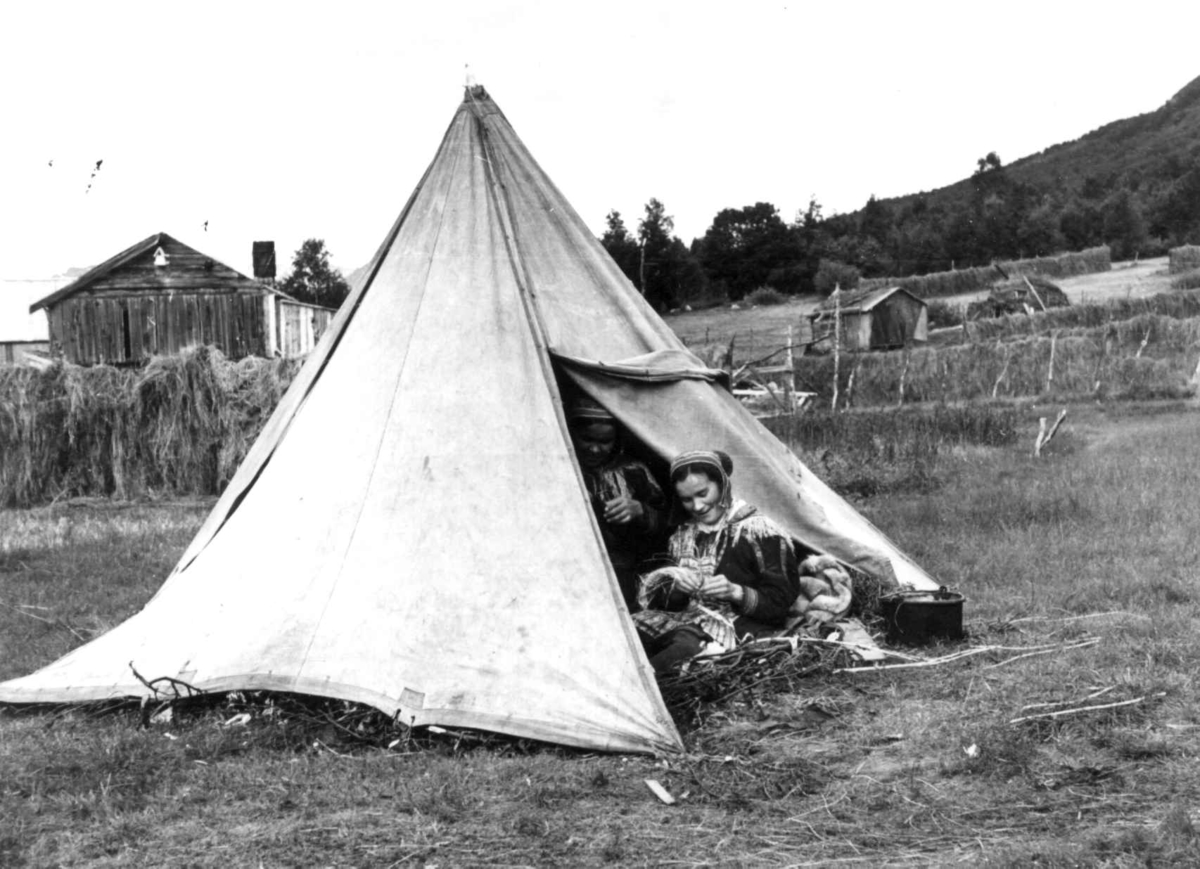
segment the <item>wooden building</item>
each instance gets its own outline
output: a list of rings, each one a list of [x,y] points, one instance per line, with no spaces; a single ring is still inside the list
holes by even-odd
[[[229,357],[302,355],[311,350],[333,316],[333,310],[300,302],[268,284],[248,277],[163,233],[157,233],[128,248],[30,307],[30,311],[46,310],[51,352],[79,365],[141,363],[156,355],[170,355],[190,345],[212,345]]]
[[[844,349],[858,351],[901,348],[915,342],[928,341],[928,307],[926,302],[900,287],[892,287],[862,291],[837,291],[813,310],[809,317],[813,347],[819,351],[823,344],[831,345],[835,328],[834,319],[836,313],[841,312],[841,344]]]
[[[49,355],[49,343],[45,318],[29,312],[30,304],[37,299],[65,285],[71,279],[62,277],[36,280],[0,278],[0,367],[11,365],[38,364]]]
[[[0,366],[27,364],[31,357],[35,359],[43,357],[49,353],[49,343],[45,341],[18,341],[0,340]]]

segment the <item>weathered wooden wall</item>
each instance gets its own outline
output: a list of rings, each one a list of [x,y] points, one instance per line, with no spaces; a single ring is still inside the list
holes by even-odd
[[[904,346],[913,342],[923,342],[927,340],[927,306],[903,293],[896,293],[876,305],[871,312],[871,327],[869,340],[871,348],[884,348]]]
[[[55,350],[76,364],[113,364],[142,362],[154,355],[173,355],[186,346],[203,344],[215,346],[231,359],[252,355],[269,355],[266,339],[262,294],[237,292],[116,292],[110,291],[100,295],[86,293],[64,299],[49,309],[50,338]]]
[[[894,348],[928,341],[928,308],[924,303],[904,293],[897,293],[879,302],[865,311],[854,309],[842,312],[842,348],[854,351]],[[831,340],[834,333],[833,316],[827,316],[818,321],[807,320],[812,336],[811,341]]]
[[[50,346],[48,342],[40,341],[0,341],[0,365],[11,365],[20,361],[22,356],[27,352],[42,354],[48,354]]]
[[[311,351],[329,324],[335,312],[328,309],[280,298],[278,301],[279,351],[283,356],[292,357],[303,355]]]

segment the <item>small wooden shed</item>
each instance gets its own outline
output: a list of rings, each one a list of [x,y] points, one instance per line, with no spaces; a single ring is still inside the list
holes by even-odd
[[[926,302],[901,287],[891,287],[869,290],[837,291],[817,306],[809,315],[814,347],[833,341],[835,315],[840,312],[842,347],[849,350],[871,350],[900,348],[915,342],[928,341],[928,307]]]
[[[39,358],[49,353],[48,337],[44,320],[29,313],[30,302],[39,297],[64,285],[65,280],[40,280],[0,279],[0,367],[18,364],[27,364],[31,357]]]
[[[156,355],[171,355],[190,345],[213,345],[228,357],[302,355],[312,349],[335,312],[330,309],[302,303],[267,284],[248,277],[160,231],[92,269],[68,285],[30,306],[30,311],[46,310],[51,352],[79,365],[141,363]]]

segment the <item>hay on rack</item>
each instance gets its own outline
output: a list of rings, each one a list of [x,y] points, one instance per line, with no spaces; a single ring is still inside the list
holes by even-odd
[[[1183,273],[1200,268],[1200,245],[1184,245],[1169,250],[1169,273],[1174,275]]]
[[[1107,245],[1052,257],[1040,257],[1001,262],[994,266],[974,267],[900,278],[888,277],[865,279],[859,282],[859,289],[877,289],[893,286],[899,286],[923,299],[943,297],[987,289],[1004,279],[1004,275],[1023,275],[1056,278],[1111,270],[1111,250]]]
[[[144,494],[217,495],[233,474],[298,369],[298,361],[249,358],[233,364],[215,349],[197,346],[172,357],[155,357],[144,368],[82,367],[59,362],[42,370],[21,367],[0,370],[0,506],[26,506],[60,497],[82,496],[128,498]]]

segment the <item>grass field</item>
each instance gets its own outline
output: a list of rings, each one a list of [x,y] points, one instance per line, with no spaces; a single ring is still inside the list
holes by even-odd
[[[963,651],[972,654],[931,666],[815,676],[800,694],[751,694],[706,708],[685,733],[686,755],[665,759],[595,755],[512,741],[441,740],[430,745],[363,746],[328,720],[281,707],[232,701],[141,727],[138,713],[0,712],[0,866],[842,866],[1190,866],[1200,864],[1200,706],[1195,674],[1200,663],[1200,545],[1194,531],[1200,463],[1197,410],[1188,403],[1073,406],[1064,429],[1039,460],[1030,455],[1039,407],[1020,409],[1015,434],[998,447],[962,442],[939,450],[921,480],[855,502],[932,573],[967,595],[968,642],[918,651],[929,662]],[[204,516],[206,502],[163,505],[63,505],[0,513],[0,679],[22,674],[120,621],[152,594]],[[643,782],[652,777],[679,799],[673,807],[657,802]]]
[[[792,297],[783,305],[757,307],[743,306],[733,311],[727,306],[695,311],[674,313],[665,318],[675,332],[693,351],[705,357],[716,351],[723,351],[733,339],[735,360],[739,364],[758,359],[786,346],[789,326],[795,331],[801,319],[819,303],[817,296]],[[1111,270],[1056,280],[1073,304],[1098,304],[1115,299],[1139,298],[1171,291],[1167,257],[1115,264]],[[972,301],[985,297],[986,293],[978,292],[938,299],[940,303],[964,307]],[[771,364],[782,363],[781,356],[772,360]]]

